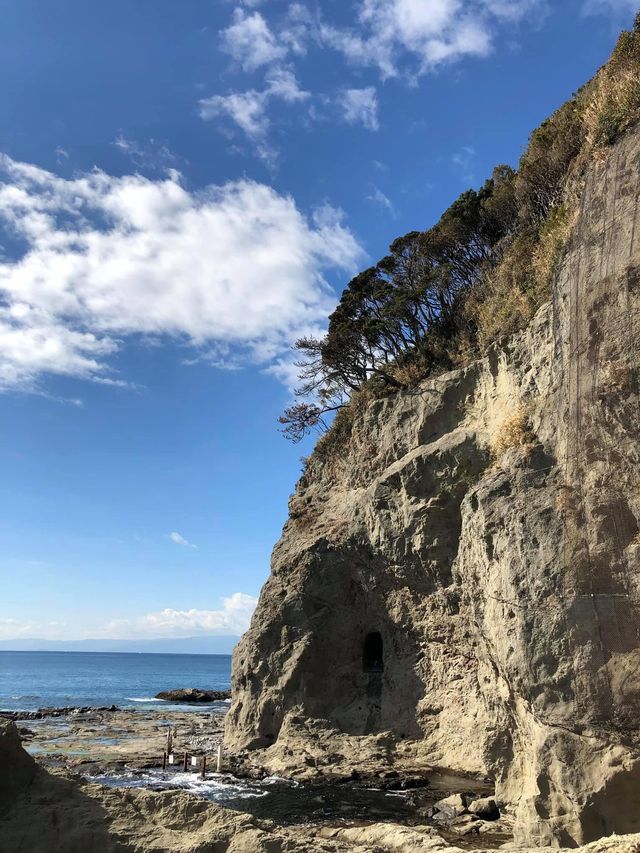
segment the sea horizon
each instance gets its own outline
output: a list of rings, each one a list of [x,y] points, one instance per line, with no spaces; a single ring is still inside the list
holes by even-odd
[[[207,710],[220,708],[221,703],[189,706],[157,700],[156,695],[161,691],[191,687],[221,691],[230,690],[231,655],[219,654],[160,652],[25,650],[0,650],[0,711],[34,711],[46,707],[101,707],[115,705],[121,708],[144,710],[174,708]]]
[[[176,656],[188,656],[217,657],[230,658],[232,654],[222,653],[194,652],[170,652],[154,651],[98,650],[66,649],[17,649],[6,647],[8,648],[0,648],[0,655],[4,653],[21,654],[71,654],[112,655],[153,655]]]

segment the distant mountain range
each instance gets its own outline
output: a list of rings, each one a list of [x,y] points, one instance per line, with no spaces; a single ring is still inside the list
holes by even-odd
[[[0,651],[59,651],[82,652],[121,652],[144,653],[185,654],[230,654],[240,637],[228,635],[226,636],[206,636],[183,638],[173,638],[142,640],[133,639],[129,640],[88,639],[82,640],[50,640],[35,638],[29,638],[9,640],[0,640]]]

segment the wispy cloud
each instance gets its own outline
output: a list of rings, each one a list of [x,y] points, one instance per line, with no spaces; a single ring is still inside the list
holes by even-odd
[[[136,166],[144,168],[167,172],[178,164],[179,158],[168,147],[165,143],[159,142],[152,138],[142,141],[126,137],[121,131],[113,141],[113,145]]]
[[[338,100],[344,119],[350,124],[360,124],[367,129],[374,131],[379,129],[377,93],[375,87],[371,87],[345,89],[340,93]]]
[[[169,539],[176,544],[190,549],[197,549],[197,546],[189,541],[178,532],[174,531],[168,535]]]
[[[201,117],[206,120],[213,120],[220,117],[225,117],[231,120],[245,135],[252,142],[259,157],[272,166],[277,156],[275,149],[269,143],[267,138],[271,123],[267,112],[270,101],[277,100],[289,104],[305,101],[309,97],[309,93],[301,89],[294,73],[287,69],[276,68],[267,73],[264,89],[259,91],[252,89],[242,92],[234,92],[224,95],[215,95],[202,99],[199,104]]]
[[[384,209],[395,218],[397,214],[397,212],[394,205],[387,195],[383,192],[378,187],[374,186],[372,190],[366,198],[375,204]]]
[[[0,260],[0,389],[38,390],[47,373],[120,384],[124,379],[114,376],[110,361],[125,339],[165,341],[169,339],[191,348],[193,354],[227,348],[234,362],[251,362],[266,367],[288,348],[300,329],[324,321],[336,301],[322,274],[328,268],[352,271],[365,254],[338,211],[323,209],[309,218],[300,211],[293,200],[266,185],[243,179],[191,193],[182,186],[178,173],[156,181],[135,174],[116,178],[96,170],[67,181],[48,171],[1,156],[0,165],[5,180],[0,183],[0,224],[19,237],[25,247],[20,257]]]

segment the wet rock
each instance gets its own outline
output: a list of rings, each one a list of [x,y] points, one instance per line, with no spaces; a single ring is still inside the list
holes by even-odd
[[[84,714],[101,713],[112,713],[121,710],[115,705],[109,706],[79,706],[47,707],[39,709],[35,711],[25,711],[21,710],[13,711],[0,711],[0,718],[14,721],[37,720],[69,716],[76,716]]]
[[[162,691],[156,695],[155,699],[184,703],[209,703],[215,701],[222,701],[231,698],[231,693],[228,691],[221,691],[205,690],[194,688],[183,688],[165,691]]]
[[[438,801],[434,805],[434,820],[441,822],[444,821],[451,821],[467,812],[466,800],[463,794],[454,794],[450,796]]]

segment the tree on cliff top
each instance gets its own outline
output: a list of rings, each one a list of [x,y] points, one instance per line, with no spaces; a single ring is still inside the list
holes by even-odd
[[[513,230],[515,219],[515,172],[507,166],[500,166],[479,191],[468,190],[457,199],[434,227],[424,232],[411,232],[393,242],[386,258],[351,279],[330,319],[325,338],[304,338],[296,341],[295,348],[302,357],[295,363],[300,371],[301,386],[296,390],[297,402],[286,410],[280,421],[286,436],[297,442],[310,430],[326,428],[325,416],[347,404],[352,394],[368,381],[374,379],[386,387],[398,389],[404,384],[398,375],[398,366],[412,354],[418,356],[428,367],[447,362],[446,356],[437,342],[450,336],[457,323],[460,294],[473,285],[484,265],[490,262],[497,245]]]

